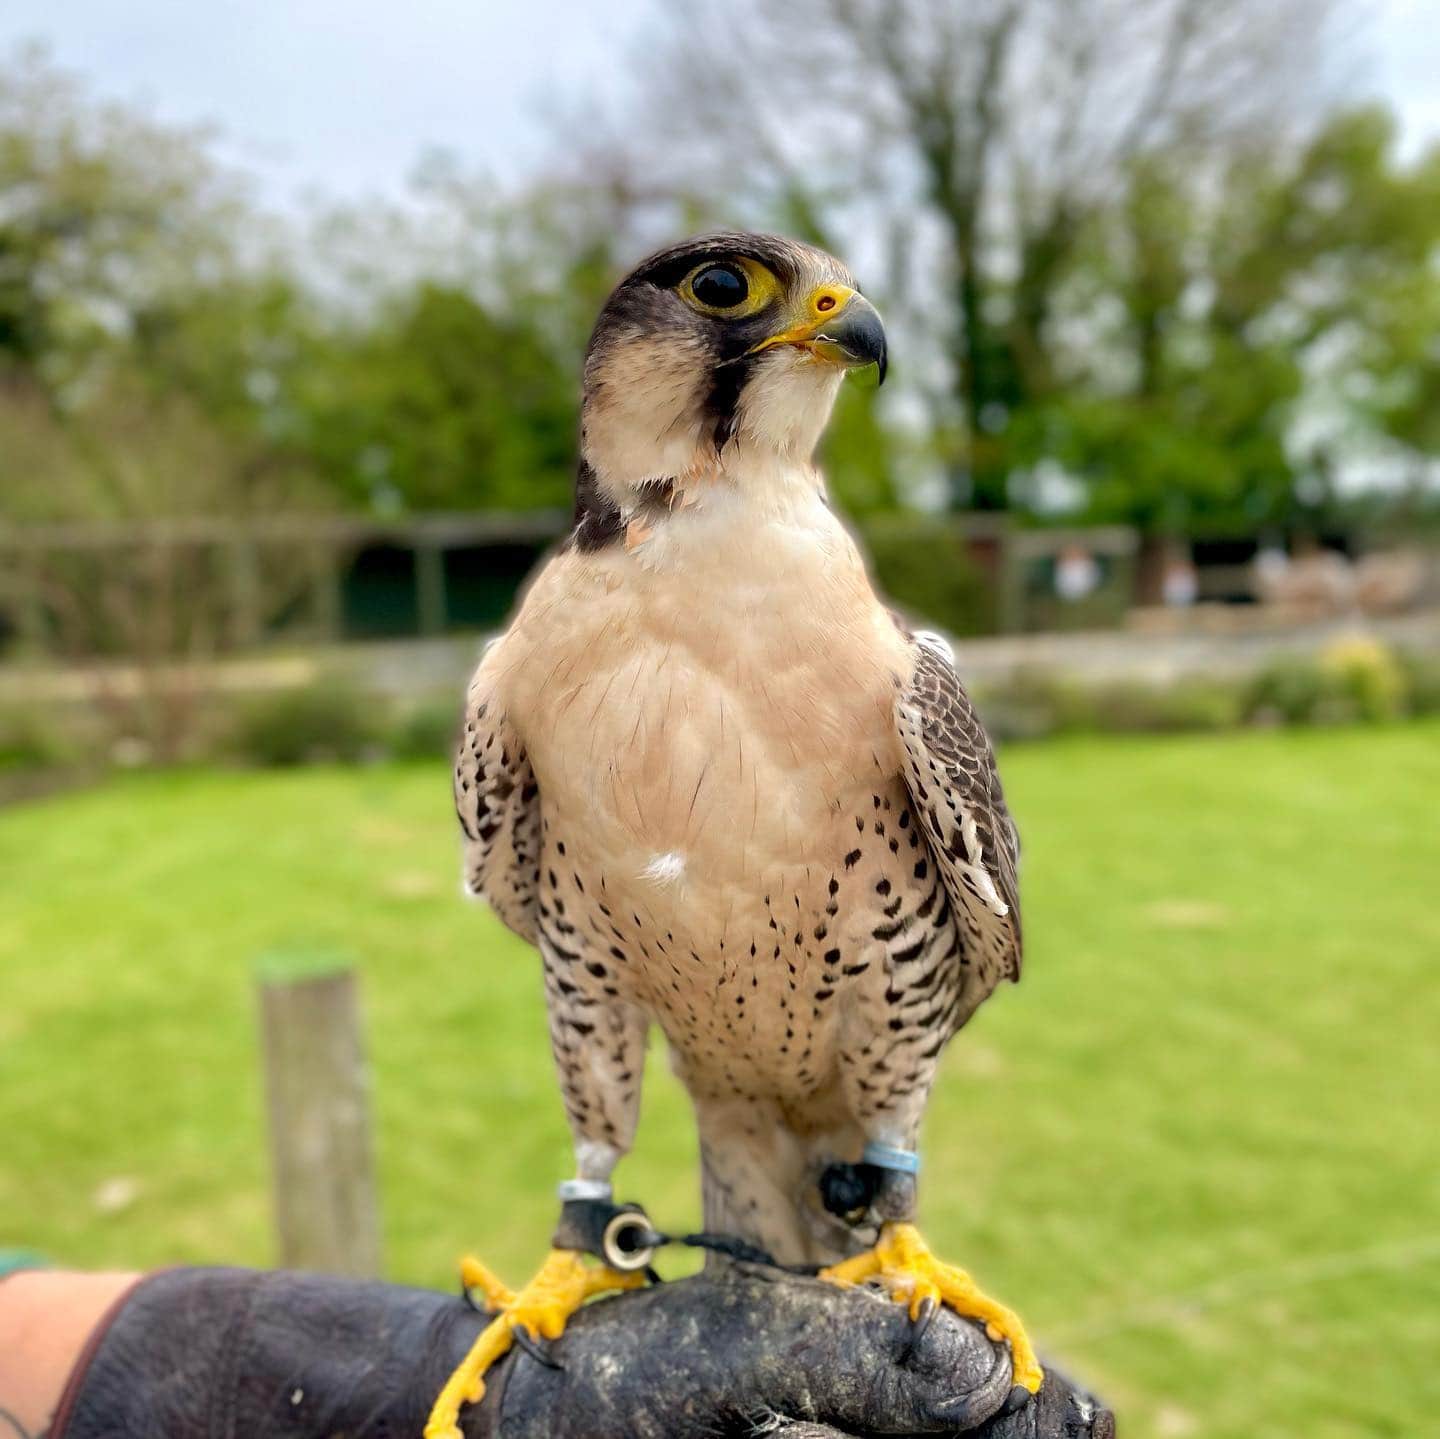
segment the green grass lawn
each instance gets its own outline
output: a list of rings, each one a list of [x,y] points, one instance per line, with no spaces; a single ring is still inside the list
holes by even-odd
[[[1162,1439],[1422,1435],[1440,1402],[1440,726],[1055,744],[1010,750],[1002,764],[1025,840],[1026,980],[994,999],[950,1049],[929,1118],[923,1218],[933,1241],[1024,1312],[1044,1349],[1093,1381],[1120,1410],[1124,1434]],[[552,1186],[569,1164],[532,954],[458,896],[456,848],[444,770],[420,766],[262,774],[201,772],[138,777],[0,814],[0,1239],[82,1265],[272,1260],[251,970],[259,954],[298,945],[345,951],[361,966],[376,1080],[387,1260],[392,1277],[448,1285],[456,1252],[471,1245],[516,1280],[539,1258],[553,1221]],[[654,1062],[637,1153],[622,1167],[620,1190],[677,1228],[697,1217],[694,1142],[683,1094]]]

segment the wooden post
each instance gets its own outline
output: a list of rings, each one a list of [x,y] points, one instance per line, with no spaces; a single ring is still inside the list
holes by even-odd
[[[312,546],[312,604],[314,637],[322,643],[331,644],[343,639],[344,621],[344,607],[342,561],[337,544],[321,539]]]
[[[445,630],[447,603],[443,552],[437,544],[427,541],[423,541],[415,546],[416,583],[418,628],[421,635],[428,636],[440,634]]]
[[[369,1107],[369,1082],[360,1033],[357,987],[352,970],[286,958],[265,961],[260,972],[260,1000],[279,1256],[282,1266],[374,1278],[380,1271],[380,1244]]]
[[[997,609],[997,629],[1000,634],[1020,634],[1026,629],[1026,568],[1024,556],[1012,527],[1008,526],[999,539],[999,549]]]
[[[12,550],[7,556],[7,563],[13,563],[18,577],[16,617],[18,636],[29,658],[37,658],[48,652],[49,630],[44,599],[47,552],[37,545],[28,549]]]
[[[228,566],[228,582],[230,611],[228,640],[238,649],[252,647],[260,641],[263,628],[260,573],[256,542],[252,534],[241,532],[225,548],[224,558]]]

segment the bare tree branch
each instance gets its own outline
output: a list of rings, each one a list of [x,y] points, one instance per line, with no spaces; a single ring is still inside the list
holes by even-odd
[[[728,219],[744,221],[799,213],[814,235],[845,235],[851,258],[871,260],[889,288],[880,298],[922,358],[914,367],[937,420],[963,415],[971,437],[969,465],[995,502],[1003,485],[1001,448],[984,436],[1011,408],[1046,394],[1057,381],[1048,338],[1057,295],[1092,214],[1124,192],[1130,167],[1143,155],[1178,144],[1190,147],[1197,176],[1254,135],[1291,136],[1316,118],[1325,23],[1333,0],[894,0],[794,0],[780,7],[754,0],[688,0],[665,45],[652,117],[663,113],[670,141],[659,161],[677,160],[691,179],[712,175],[711,201]]]

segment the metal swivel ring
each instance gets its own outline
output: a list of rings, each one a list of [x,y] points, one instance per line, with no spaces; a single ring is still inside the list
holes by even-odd
[[[644,1212],[638,1209],[621,1209],[612,1215],[604,1227],[601,1238],[601,1256],[606,1264],[617,1271],[626,1272],[638,1271],[648,1267],[664,1237],[655,1232]]]

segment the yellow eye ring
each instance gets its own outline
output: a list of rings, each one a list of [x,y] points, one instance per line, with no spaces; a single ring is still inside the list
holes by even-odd
[[[749,257],[737,256],[709,260],[695,267],[677,286],[677,293],[694,309],[703,314],[720,318],[744,318],[759,313],[781,295],[781,283],[769,269]]]

